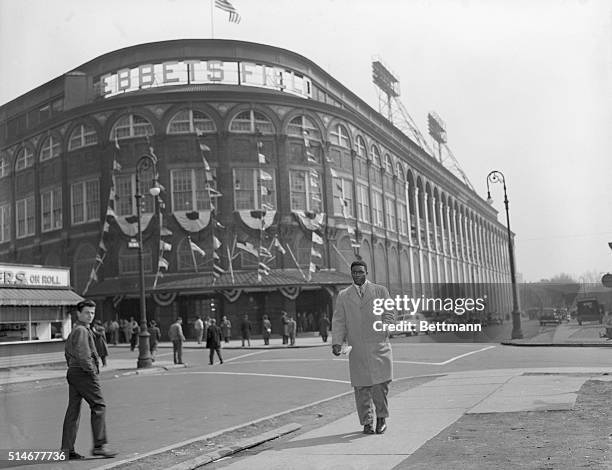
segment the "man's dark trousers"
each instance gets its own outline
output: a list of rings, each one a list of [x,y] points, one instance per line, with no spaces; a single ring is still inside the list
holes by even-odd
[[[212,364],[213,362],[214,354],[216,350],[216,352],[220,362],[223,362],[223,359],[221,355],[220,348],[210,348],[209,357],[209,363]]]
[[[180,364],[183,362],[182,359],[182,341],[180,340],[173,340],[172,343],[173,343],[174,363],[176,364]]]
[[[69,400],[63,425],[62,440],[61,450],[73,451],[79,425],[80,418],[81,400],[84,398],[89,405],[91,410],[91,423],[94,447],[98,447],[107,444],[105,420],[105,403],[101,391],[98,375],[93,375],[78,368],[70,367],[67,373],[67,379],[69,386]]]

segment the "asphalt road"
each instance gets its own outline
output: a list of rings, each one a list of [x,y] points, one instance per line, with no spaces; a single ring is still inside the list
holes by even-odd
[[[190,367],[161,374],[103,378],[103,389],[108,408],[107,417],[109,440],[123,458],[161,448],[350,391],[347,358],[333,358],[328,347],[298,349],[258,350],[224,350],[224,365],[209,366],[207,350],[186,349],[184,357]],[[398,337],[393,339],[395,378],[437,374],[453,371],[526,367],[609,366],[612,361],[609,351],[601,348],[520,348],[490,343],[473,343],[439,342],[442,337]],[[67,400],[67,387],[63,381],[55,381],[54,385],[18,392],[3,392],[0,403],[0,449],[57,449],[61,439],[61,426]],[[89,453],[91,442],[88,407],[84,404],[76,450],[82,453]],[[124,349],[113,349],[112,354],[119,358],[136,357],[137,353]],[[104,463],[98,460],[77,463],[79,468],[92,468]],[[65,464],[60,468],[71,468],[74,464]],[[162,355],[170,355],[170,351],[162,350]],[[54,468],[47,464],[43,468]]]

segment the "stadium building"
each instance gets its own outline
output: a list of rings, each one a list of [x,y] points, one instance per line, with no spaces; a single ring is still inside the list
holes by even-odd
[[[157,319],[164,332],[177,314],[189,325],[197,316],[229,316],[237,336],[241,317],[248,313],[257,334],[263,313],[272,316],[273,332],[278,335],[280,311],[296,314],[303,328],[314,328],[322,313],[330,314],[337,291],[351,282],[349,264],[359,256],[368,263],[371,280],[386,285],[393,294],[436,295],[436,285],[471,284],[474,296],[486,293],[488,313],[511,311],[506,228],[497,221],[497,212],[463,182],[392,123],[309,59],[285,49],[241,41],[200,39],[168,41],[133,46],[100,56],[0,107],[0,262],[29,265],[68,266],[73,289],[99,302],[98,318],[138,318],[139,278],[137,192],[141,193],[140,203],[148,319]],[[29,320],[16,318],[0,325],[0,342],[4,331]],[[477,285],[494,284],[499,287],[483,293]],[[150,195],[150,187],[159,188],[159,196]]]

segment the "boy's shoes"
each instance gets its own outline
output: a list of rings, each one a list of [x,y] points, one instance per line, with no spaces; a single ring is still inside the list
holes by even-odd
[[[106,445],[105,445],[98,447],[94,447],[92,450],[92,455],[94,456],[98,456],[106,458],[112,458],[116,456],[117,452],[108,448]]]
[[[386,427],[386,422],[385,418],[377,418],[376,430],[376,434],[382,434],[386,431],[387,425]]]
[[[70,451],[67,456],[67,460],[80,460],[85,459],[85,456],[81,455],[74,451]]]

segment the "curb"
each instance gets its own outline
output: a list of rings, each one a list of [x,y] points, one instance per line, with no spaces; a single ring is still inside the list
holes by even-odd
[[[239,441],[234,446],[221,448],[214,452],[208,453],[202,455],[180,463],[168,468],[167,470],[193,470],[199,467],[236,453],[256,446],[268,441],[276,439],[282,436],[297,431],[303,426],[296,423],[291,423],[274,430],[264,433],[256,437],[246,439]]]
[[[500,344],[509,346],[530,347],[605,347],[612,347],[612,343],[522,343],[510,341],[502,341]]]
[[[128,376],[137,375],[150,375],[157,374],[168,371],[174,369],[182,368],[186,368],[187,364],[176,365],[168,366],[159,366],[143,369],[130,370],[126,372],[120,372],[120,369],[115,371],[119,373],[114,375]],[[111,371],[108,372],[111,373]]]

